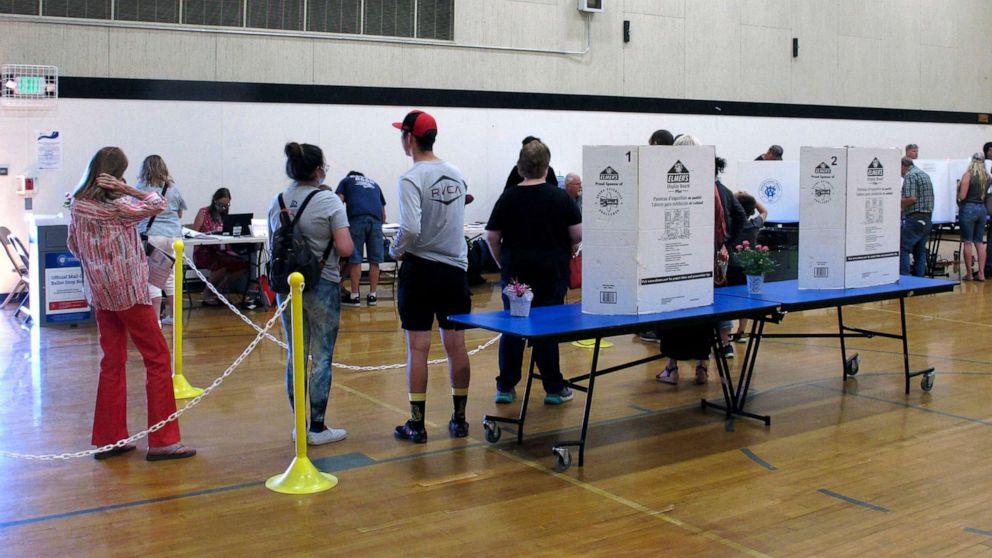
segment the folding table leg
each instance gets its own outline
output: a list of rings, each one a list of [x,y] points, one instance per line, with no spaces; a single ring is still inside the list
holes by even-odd
[[[561,441],[556,440],[552,447],[552,453],[555,459],[555,470],[562,473],[571,466],[571,458],[568,447],[576,445],[579,449],[579,455],[578,466],[584,466],[584,451],[589,424],[595,382],[598,366],[598,359],[600,352],[602,337],[596,337],[591,365],[586,392],[586,399],[582,424],[579,440]]]
[[[483,419],[483,424],[486,440],[491,443],[497,443],[501,436],[501,430],[498,425],[499,423],[512,424],[517,425],[517,443],[521,444],[523,440],[524,426],[533,379],[541,376],[534,373],[535,365],[535,361],[532,347],[531,352],[525,391],[519,413],[517,418],[504,417],[486,414]]]

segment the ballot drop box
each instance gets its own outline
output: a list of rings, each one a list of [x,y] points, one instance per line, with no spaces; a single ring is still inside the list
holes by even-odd
[[[582,312],[594,314],[636,314],[669,311],[711,304],[713,299],[714,229],[714,148],[710,146],[675,147],[661,146],[585,146],[583,150],[583,251]]]
[[[828,148],[802,147],[800,158],[800,218],[798,286],[802,289],[835,289],[864,287],[897,282],[899,277],[901,171],[901,155],[898,149],[872,148]]]

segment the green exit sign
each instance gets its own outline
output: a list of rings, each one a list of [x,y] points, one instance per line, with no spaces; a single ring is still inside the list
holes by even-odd
[[[40,95],[45,92],[45,80],[43,77],[35,76],[21,76],[17,78],[17,91],[19,94]]]

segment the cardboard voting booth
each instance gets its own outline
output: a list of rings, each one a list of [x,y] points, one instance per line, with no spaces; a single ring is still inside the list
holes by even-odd
[[[794,223],[799,221],[799,161],[747,161],[738,163],[738,188],[749,193],[764,205],[768,212],[767,221],[779,223]]]
[[[584,201],[583,208],[583,259],[582,312],[596,314],[635,314],[668,311],[712,304],[713,298],[714,226],[714,148],[710,146],[676,147],[648,146],[585,146],[583,152]]]
[[[895,283],[899,276],[901,209],[901,153],[895,149],[855,148],[822,148],[802,147],[800,161],[800,225],[798,282],[801,289],[840,289]]]

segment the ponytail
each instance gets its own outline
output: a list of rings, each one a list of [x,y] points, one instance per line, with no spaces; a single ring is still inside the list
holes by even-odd
[[[286,172],[289,178],[298,181],[309,181],[315,179],[316,171],[324,165],[324,156],[322,151],[318,146],[306,143],[302,144],[295,142],[290,142],[285,145],[284,152],[287,157],[286,168]]]

